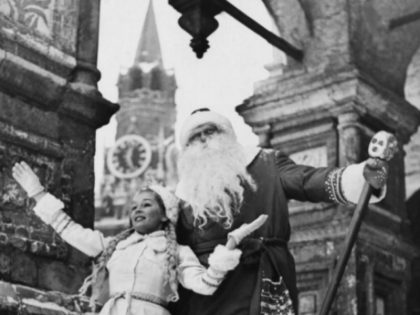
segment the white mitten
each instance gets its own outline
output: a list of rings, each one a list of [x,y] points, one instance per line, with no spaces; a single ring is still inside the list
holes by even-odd
[[[12,169],[12,174],[14,178],[27,193],[30,198],[44,191],[44,187],[41,184],[38,177],[29,166],[29,165],[24,162],[20,162],[15,164]]]
[[[222,245],[217,245],[214,250],[210,255],[208,259],[209,266],[214,269],[221,272],[226,272],[232,270],[239,264],[239,260],[242,253],[242,251],[238,249],[233,249],[231,250]]]
[[[383,188],[386,184],[388,176],[388,162],[377,158],[369,158],[366,162],[363,171],[363,175],[365,179],[373,188],[378,189]]]

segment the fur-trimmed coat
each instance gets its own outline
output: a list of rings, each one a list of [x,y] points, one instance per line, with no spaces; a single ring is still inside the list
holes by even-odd
[[[167,240],[164,231],[157,231],[147,235],[142,235],[135,232],[125,239],[119,242],[107,265],[109,276],[109,292],[110,297],[101,310],[100,315],[170,315],[166,307],[167,298],[171,292],[168,283],[164,280],[167,272],[166,255]],[[74,222],[63,210],[65,204],[50,194],[46,194],[37,204],[34,209],[35,213],[46,223],[52,226],[65,241],[90,257],[96,257],[105,249],[112,238],[103,236],[102,232],[85,228]],[[191,249],[187,246],[178,246],[178,281],[183,286],[204,295],[212,294],[224,277],[224,272],[216,272],[210,268],[203,267]]]
[[[264,226],[243,241],[239,247],[243,252],[240,264],[225,280],[212,296],[204,296],[190,292],[183,292],[180,302],[173,306],[173,315],[261,315],[288,315],[297,313],[297,292],[295,268],[295,262],[288,248],[288,243],[291,231],[289,221],[288,203],[289,199],[316,202],[356,203],[363,185],[363,163],[343,168],[317,168],[296,164],[287,157],[274,150],[258,150],[249,160],[247,169],[257,185],[256,192],[246,186],[243,202],[238,215],[234,217],[233,230],[244,223],[249,223],[262,214],[267,214],[269,218]],[[190,245],[202,263],[206,264],[208,256],[216,245],[226,243],[228,231],[216,222],[210,222],[201,230],[194,226],[191,210],[187,208],[181,212],[177,232],[180,244]]]

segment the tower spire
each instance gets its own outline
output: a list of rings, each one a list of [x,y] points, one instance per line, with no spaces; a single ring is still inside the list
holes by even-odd
[[[160,65],[162,62],[162,58],[156,21],[153,5],[153,0],[150,0],[148,8],[143,25],[142,31],[137,48],[134,64],[143,63],[149,63],[158,62]]]

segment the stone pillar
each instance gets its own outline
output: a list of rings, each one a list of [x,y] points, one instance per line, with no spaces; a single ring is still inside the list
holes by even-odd
[[[256,84],[254,95],[237,107],[237,111],[257,133],[262,134],[261,127],[267,125],[273,126],[270,145],[288,154],[298,163],[323,166],[325,160],[329,166],[343,166],[366,159],[368,143],[373,134],[382,129],[394,133],[402,146],[407,143],[420,124],[420,112],[405,99],[403,93],[407,68],[420,45],[420,23],[413,22],[392,30],[388,27],[391,20],[420,10],[420,2],[415,0],[401,1],[326,0],[312,1],[290,0],[286,1],[264,0],[265,5],[275,21],[282,36],[303,49],[304,57],[301,63],[288,61],[287,65],[271,67],[269,78]],[[386,298],[386,314],[394,314],[393,305],[401,305],[399,314],[404,315],[411,311],[405,306],[410,284],[410,272],[414,257],[420,253],[420,248],[407,234],[407,219],[405,202],[403,153],[399,153],[390,164],[390,174],[387,197],[379,204],[370,207],[337,297],[335,309],[339,314],[365,314],[368,307],[360,286],[352,285],[347,280],[352,279],[363,284],[368,280],[357,271],[361,268],[360,255],[367,255],[374,266],[373,281],[375,288],[381,286],[387,289],[379,294]],[[296,259],[301,302],[308,314],[315,314],[321,305],[326,286],[329,282],[333,261],[338,255],[351,218],[353,207],[336,206],[325,204],[314,205],[291,202],[290,218],[293,231],[290,246]],[[375,296],[369,299],[382,298]]]
[[[96,67],[98,54],[99,32],[100,4],[100,0],[92,0],[90,1],[79,1],[79,23],[77,35],[78,37],[77,54],[76,52],[77,64],[74,70],[74,77],[73,82],[83,83],[97,88],[97,83],[100,78],[100,73]]]
[[[57,0],[26,2],[12,0],[0,2],[0,252],[0,313],[14,314],[23,309],[29,314],[62,314],[51,303],[61,304],[73,308],[71,301],[65,302],[65,298],[39,290],[76,293],[89,269],[89,261],[86,256],[64,243],[57,233],[43,223],[32,211],[34,204],[11,177],[11,168],[15,162],[24,160],[33,167],[47,190],[65,202],[66,212],[76,221],[87,227],[92,227],[94,210],[93,201],[94,182],[93,165],[96,129],[107,123],[118,106],[102,98],[96,87],[99,72],[96,68],[99,5],[99,1]]]
[[[339,135],[339,165],[344,166],[355,163],[361,162],[362,156],[366,157],[366,153],[362,155],[361,148],[362,150],[362,134],[361,129],[362,127],[359,121],[360,117],[357,113],[353,112],[347,113],[339,114],[338,119],[338,124],[337,128]]]

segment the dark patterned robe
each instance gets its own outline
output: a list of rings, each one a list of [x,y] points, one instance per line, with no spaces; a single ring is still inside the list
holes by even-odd
[[[288,207],[288,199],[317,202],[337,200],[336,196],[341,196],[338,183],[340,172],[330,168],[315,168],[296,164],[288,158],[273,150],[261,150],[248,167],[248,171],[255,181],[258,189],[254,191],[247,187],[244,194],[244,199],[240,212],[234,219],[232,230],[238,227],[243,223],[249,223],[255,219],[261,214],[268,214],[269,218],[263,227],[244,240],[239,247],[243,252],[239,266],[233,271],[229,273],[213,296],[203,296],[180,289],[181,298],[171,313],[175,315],[224,315],[293,314],[293,308],[297,314],[297,293],[295,269],[295,262],[287,246],[290,236],[290,229]],[[193,226],[193,219],[188,208],[182,211],[178,224],[178,234],[179,242],[190,246],[197,255],[202,263],[206,265],[208,256],[217,244],[226,244],[228,231],[219,224],[214,222],[208,224],[201,230]],[[279,305],[287,302],[287,293],[290,297],[288,305]],[[279,312],[279,307],[283,307],[287,311]],[[281,284],[277,283],[281,276],[283,280]],[[275,296],[280,289],[280,296]],[[286,293],[282,288],[287,287]]]

